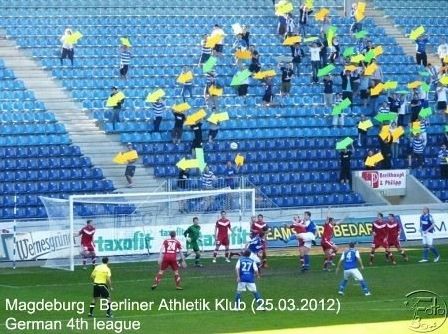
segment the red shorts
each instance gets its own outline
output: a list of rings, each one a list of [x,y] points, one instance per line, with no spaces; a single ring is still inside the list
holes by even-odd
[[[216,245],[219,246],[229,246],[230,242],[229,243],[229,238],[227,237],[223,237],[219,238],[219,236],[216,241]]]
[[[324,251],[326,251],[326,250],[335,248],[336,246],[333,242],[329,241],[321,241],[321,246]]]
[[[389,247],[401,248],[400,242],[398,238],[394,239],[389,240],[388,238],[388,243]]]
[[[386,249],[388,248],[388,246],[387,241],[384,240],[374,239],[372,244],[372,248],[376,249],[382,247]]]
[[[171,267],[173,271],[174,271],[178,270],[179,266],[176,258],[164,258],[161,263],[160,268],[161,270],[165,270],[169,267]]]
[[[88,252],[95,252],[95,248],[93,244],[88,244],[90,245],[82,245],[82,247],[83,251]]]

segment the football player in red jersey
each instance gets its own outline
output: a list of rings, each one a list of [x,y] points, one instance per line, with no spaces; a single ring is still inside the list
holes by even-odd
[[[370,260],[369,264],[372,265],[374,260],[375,252],[377,248],[381,247],[385,248],[386,258],[389,259],[395,264],[395,260],[393,254],[389,250],[387,239],[388,239],[386,222],[383,217],[383,213],[378,213],[377,218],[372,225],[372,232],[373,240],[371,248]]]
[[[177,260],[177,255],[180,255],[181,259],[182,267],[186,268],[186,264],[184,255],[182,251],[182,247],[180,242],[176,239],[176,235],[175,231],[169,232],[170,238],[165,240],[162,244],[159,258],[158,262],[160,266],[159,270],[154,280],[152,287],[153,290],[157,287],[160,282],[165,270],[169,267],[171,267],[174,273],[174,278],[177,291],[178,290],[183,290],[180,284],[181,283],[181,279],[178,271],[179,267]]]
[[[90,257],[93,265],[95,265],[96,261],[95,247],[94,240],[94,236],[96,229],[92,224],[92,220],[86,220],[86,225],[79,231],[78,236],[81,236],[81,255],[83,259],[83,269],[86,269],[86,262],[88,257]]]
[[[387,240],[389,249],[389,251],[391,247],[395,247],[400,253],[405,261],[408,261],[408,257],[406,253],[401,247],[400,241],[399,239],[401,230],[401,226],[399,221],[398,220],[394,215],[395,214],[389,214],[386,226],[388,232],[387,235]]]
[[[334,227],[342,221],[336,221],[331,217],[327,217],[325,224],[324,222],[323,230],[321,238],[321,245],[324,252],[325,258],[323,266],[323,270],[330,271],[330,266],[334,265],[333,260],[336,255],[338,248],[332,240],[334,233]]]
[[[216,246],[213,255],[213,263],[216,263],[216,258],[221,245],[225,247],[225,261],[230,263],[229,254],[229,244],[230,246],[229,237],[229,231],[231,231],[231,225],[230,220],[226,218],[226,211],[222,210],[221,213],[221,218],[217,220],[215,227],[215,242]]]
[[[289,225],[289,228],[292,229],[294,236],[297,240],[298,241],[299,255],[299,265],[302,270],[305,266],[304,257],[306,253],[306,247],[304,239],[302,237],[305,232],[306,234],[306,227],[302,220],[301,221],[300,217],[295,216],[293,219],[292,224]],[[294,237],[292,236],[291,235],[290,240]]]
[[[261,267],[263,268],[267,268],[268,267],[267,260],[267,239],[266,241],[267,232],[269,229],[267,225],[264,221],[264,216],[261,214],[259,214],[256,221],[252,221],[251,224],[251,228],[250,228],[252,236],[259,235],[263,234],[263,239],[264,241],[262,251],[261,250],[262,256],[262,263]]]

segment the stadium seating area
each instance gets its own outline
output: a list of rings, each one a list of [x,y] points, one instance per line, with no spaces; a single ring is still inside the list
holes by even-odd
[[[93,167],[89,158],[82,155],[78,147],[70,144],[70,140],[63,125],[56,120],[54,114],[47,112],[43,103],[36,100],[32,92],[25,89],[22,81],[16,79],[14,73],[5,67],[2,60],[0,60],[0,192],[0,219],[27,218],[46,217],[46,212],[38,197],[41,195],[61,198],[76,193],[85,193],[111,191],[113,187],[110,181],[104,180],[101,170]],[[14,196],[16,196],[17,213],[14,213]]]
[[[83,104],[103,125],[106,132],[111,132],[110,111],[105,108],[105,102],[110,93],[110,87],[116,85],[126,94],[126,100],[117,129],[123,143],[133,142],[146,165],[154,167],[156,177],[177,177],[176,161],[190,154],[191,131],[184,131],[182,145],[171,145],[172,114],[167,113],[159,133],[152,132],[151,111],[145,100],[147,93],[160,87],[167,91],[167,106],[181,102],[180,89],[175,80],[184,65],[194,67],[195,79],[192,99],[187,100],[195,108],[204,106],[203,91],[205,78],[196,66],[199,58],[201,37],[219,23],[227,33],[223,56],[217,64],[218,82],[225,87],[220,103],[222,110],[229,112],[230,120],[222,123],[215,144],[205,144],[206,160],[217,175],[223,175],[225,162],[234,158],[236,152],[230,150],[230,142],[238,141],[240,151],[247,159],[240,172],[280,206],[297,206],[355,204],[363,203],[361,196],[339,182],[339,156],[334,143],[347,136],[356,137],[358,116],[363,110],[357,105],[346,118],[345,125],[339,128],[332,128],[328,109],[323,106],[322,85],[309,85],[311,69],[308,55],[301,66],[301,75],[293,80],[292,95],[282,100],[282,106],[268,108],[260,107],[263,88],[256,80],[251,81],[246,105],[229,85],[235,70],[233,63],[231,24],[238,23],[250,25],[251,41],[260,53],[263,69],[275,68],[278,57],[290,55],[289,47],[282,47],[276,33],[277,19],[273,14],[272,1],[247,0],[238,2],[223,0],[205,7],[200,0],[170,0],[152,7],[142,0],[133,0],[125,2],[83,0],[69,6],[63,0],[0,1],[3,7],[1,24],[22,48],[26,48],[71,91],[73,98]],[[77,151],[70,143],[64,129],[42,105],[34,101],[30,92],[11,92],[4,90],[0,96],[0,108],[13,112],[0,114],[3,132],[16,135],[0,137],[0,154],[6,167],[11,146],[17,153],[36,148],[40,159],[45,159],[40,150],[58,147]],[[17,169],[29,170],[23,185],[25,192],[51,193],[58,196],[72,192],[113,190],[112,184],[102,179],[101,170],[92,169],[88,158],[81,157],[79,151],[61,157],[49,150],[47,166],[59,166],[60,182],[54,174],[49,181],[32,182],[33,161],[31,157]],[[368,18],[363,24],[375,44],[382,45],[385,51],[379,61],[387,80],[397,80],[401,86],[418,78],[419,69],[412,58],[405,55],[394,39],[386,36],[384,30]],[[414,172],[442,199],[448,199],[445,183],[437,179],[437,161],[438,139],[430,134],[442,133],[443,121],[440,116],[432,116],[427,154],[427,167]],[[60,65],[59,57],[60,37],[67,26],[82,32],[84,36],[76,46],[74,67]],[[126,36],[131,40],[133,57],[127,81],[120,80],[118,73],[118,43],[121,36]],[[349,20],[333,15],[332,24],[338,27],[338,35],[343,48],[354,45],[354,41],[349,35]],[[366,148],[355,150],[352,160],[353,169],[362,169]],[[405,159],[408,142],[405,138],[401,151],[403,159],[396,161],[394,167],[407,167]],[[316,1],[314,6],[341,7],[342,0]],[[41,207],[27,207],[25,217],[43,216]],[[378,148],[376,130],[369,131],[368,148]],[[5,96],[21,97],[30,99],[3,105]],[[318,36],[319,26],[312,20],[309,35]],[[14,75],[4,68],[2,86],[9,85],[6,75]],[[11,208],[5,205],[1,217],[11,217]],[[11,196],[2,196],[3,203],[11,203]],[[20,147],[23,142],[28,144],[34,141],[36,146]],[[336,88],[340,86],[340,77],[335,77]],[[46,170],[39,165],[38,175]],[[208,127],[204,124],[204,139]],[[24,120],[32,117],[30,125]],[[49,136],[37,135],[51,132]],[[209,16],[211,10],[217,15]]]

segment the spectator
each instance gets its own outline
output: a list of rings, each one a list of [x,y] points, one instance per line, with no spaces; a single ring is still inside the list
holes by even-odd
[[[323,40],[326,40],[327,38],[327,33],[329,29],[331,26],[331,24],[329,16],[326,16],[322,22],[320,31],[320,35]]]
[[[427,66],[427,61],[426,46],[429,42],[428,37],[427,39],[426,35],[423,35],[416,39],[416,63],[419,65]]]
[[[388,97],[389,110],[394,113],[398,115],[399,111],[401,107],[401,101],[399,98],[398,94],[394,93]]]
[[[330,52],[329,61],[330,63],[334,64],[337,62],[339,62],[340,52],[340,48],[339,43],[337,38],[333,38],[332,45],[330,48]]]
[[[364,109],[367,108],[367,104],[369,100],[369,77],[364,75],[365,74],[361,74],[360,77],[360,82],[359,86],[360,94],[360,98],[362,102]]]
[[[129,68],[129,66],[132,56],[131,52],[129,51],[129,47],[125,45],[122,45],[120,49],[120,68],[119,72],[122,79],[127,79],[127,75]]]
[[[162,121],[166,106],[165,102],[163,98],[159,98],[156,102],[152,103],[153,123],[153,131],[156,132],[160,132],[160,125]]]
[[[443,145],[445,145],[448,149],[448,126],[445,126],[445,130],[443,135],[442,137],[442,141]]]
[[[331,76],[330,75],[326,75],[323,80],[324,88],[324,98],[326,107],[331,108],[333,105],[333,81]]]
[[[318,76],[317,76],[321,61],[320,59],[320,55],[321,47],[319,47],[314,41],[309,48],[311,61],[312,71],[312,82],[314,83],[318,83]]]
[[[419,116],[418,120],[420,124],[420,134],[422,139],[425,146],[427,145],[427,127],[429,126],[429,122],[427,119],[420,117]]]
[[[379,135],[378,137],[380,145],[380,149],[382,156],[383,154],[382,168],[385,169],[391,169],[391,147],[393,139],[392,136],[388,130],[386,137],[382,138]]]
[[[344,120],[345,116],[344,112],[339,113],[341,114],[335,115],[334,114],[333,119],[332,121],[333,127],[337,127],[339,126],[343,127],[344,125]],[[342,102],[342,94],[338,93],[335,98],[334,105],[336,105]]]
[[[424,151],[425,147],[424,142],[420,134],[418,132],[413,138],[411,141],[411,149],[412,155],[409,156],[409,168],[412,168],[413,166],[412,160],[414,159],[416,163],[415,162],[415,167],[421,167],[424,163]]]
[[[291,51],[292,61],[294,73],[297,77],[299,74],[299,66],[302,61],[303,56],[304,58],[304,53],[300,45],[300,43],[295,43],[295,44],[291,46]]]
[[[213,183],[216,179],[216,177],[214,173],[210,170],[208,166],[206,166],[202,174],[201,179],[202,189],[206,190],[210,190],[213,189]]]
[[[72,67],[74,64],[74,45],[70,43],[67,41],[68,37],[72,35],[72,33],[71,29],[67,28],[67,30],[66,28],[64,34],[60,39],[61,44],[62,42],[62,48],[60,60],[61,65],[63,65],[63,60],[67,58],[70,60]]]
[[[398,138],[394,139],[394,138],[392,135],[392,134],[397,128],[397,124],[394,120],[393,123],[392,121],[389,128],[391,139],[392,137],[391,150],[391,156],[393,160],[397,159],[399,155],[399,145],[400,139]]]
[[[232,48],[233,52],[236,52],[241,50],[246,49],[245,44],[245,43],[242,38],[242,34],[236,34],[235,37]],[[236,66],[240,66],[241,63],[242,65],[243,60],[236,57],[235,58],[235,64]]]
[[[190,126],[193,131],[194,135],[194,137],[192,143],[192,151],[195,152],[193,151],[197,148],[202,148],[202,123],[200,122],[197,123]]]
[[[413,90],[410,103],[411,111],[411,122],[415,122],[418,118],[418,116],[422,108],[421,103],[420,95],[418,90],[417,89],[413,89]]]
[[[384,82],[384,75],[382,69],[380,65],[376,60],[377,59],[373,59],[371,63],[373,64],[374,63],[376,64],[377,68],[370,78],[375,86],[379,84],[380,83]]]
[[[282,74],[281,91],[281,93],[280,91],[282,97],[287,96],[289,95],[291,88],[291,81],[294,74],[293,67],[292,63],[288,63],[286,64],[279,64],[279,67]]]
[[[245,25],[242,25],[242,31],[241,36],[242,34],[242,39],[245,43],[245,47],[248,48],[249,48],[250,44],[250,33],[249,26]]]
[[[437,54],[439,58],[441,61],[442,66],[446,65],[445,60],[446,57],[448,57],[448,43],[446,42],[446,38],[443,37],[441,40],[441,44],[438,46],[437,50]]]
[[[427,108],[429,105],[428,99],[429,93],[424,90],[422,86],[420,86],[419,88],[419,92],[421,104],[422,109],[423,108]]]
[[[345,149],[340,152],[340,182],[343,183],[351,184],[351,179],[352,181],[351,174],[351,161],[352,151],[350,150]]]
[[[121,99],[123,100],[118,101],[116,105],[112,107],[112,119],[111,119],[113,130],[115,131],[117,130],[116,127],[118,122],[119,124],[120,120],[120,113],[122,108],[123,102],[124,104],[125,99]],[[111,97],[119,93],[119,91],[117,87],[113,86],[112,89],[110,96]]]
[[[341,71],[342,85],[342,99],[343,101],[346,97],[347,98],[353,103],[353,83],[354,79],[351,75],[350,71],[346,70],[342,72]]]
[[[366,130],[360,129],[358,126],[358,146],[361,147],[366,147],[367,145],[367,136],[368,130]],[[361,122],[363,122],[367,120],[366,116],[363,114],[361,114],[360,121]]]
[[[378,111],[378,114],[386,114],[390,112],[389,106],[387,101],[383,101],[383,102]]]
[[[405,118],[406,118],[406,112],[407,104],[409,103],[408,98],[408,94],[404,93],[401,93],[398,98],[400,102],[400,107],[398,113],[398,126],[406,126],[404,125],[409,123],[408,122]]]
[[[310,15],[313,11],[313,10],[308,8],[305,4],[303,4],[300,6],[299,13],[299,33],[302,37],[306,37],[306,29],[308,21],[309,13]]]
[[[210,110],[215,111],[218,109],[219,105],[219,96],[214,94],[210,94],[210,90],[209,89],[207,90],[208,94],[206,97],[206,102],[207,108],[212,109]],[[222,87],[216,84],[214,85],[216,88],[217,89],[222,89]]]
[[[291,36],[296,35],[296,30],[297,32],[296,26],[294,22],[294,18],[291,13],[288,13],[286,17],[286,36]]]
[[[221,41],[220,42],[216,44],[213,50],[215,55],[220,57],[223,53],[223,43],[225,34],[222,28],[217,24],[215,24],[213,28],[211,33],[211,37],[216,36],[218,35],[223,37]]]
[[[211,123],[211,121],[209,125],[208,140],[210,144],[214,142],[214,141],[217,136],[219,129],[219,122],[215,123]]]
[[[249,48],[250,53],[251,51],[251,62],[249,66],[249,71],[253,72],[251,73],[256,73],[260,71],[261,69],[260,56],[254,45],[252,45]]]
[[[174,126],[172,130],[172,136],[173,144],[180,144],[182,136],[184,123],[186,119],[186,117],[184,113],[180,112],[176,112],[173,110],[172,112],[174,116]]]
[[[182,87],[181,93],[182,99],[183,97],[183,102],[186,102],[186,93],[188,90],[189,97],[192,98],[192,90],[193,84],[192,86],[193,80],[192,78],[191,80],[185,81],[185,82]],[[187,66],[184,66],[182,70],[181,75],[189,72],[190,70],[191,69]]]
[[[367,154],[364,160],[364,169],[369,170],[374,170],[376,169],[376,165],[370,166],[366,164],[366,162],[368,158],[373,156],[374,154],[375,153],[371,150],[368,150]]]
[[[184,191],[188,190],[188,183],[187,185],[189,178],[189,171],[188,169],[182,170],[184,169],[179,169],[179,173],[177,183],[177,187],[180,191]],[[188,212],[186,203],[188,203],[184,200],[180,200],[179,203],[179,212],[182,213],[186,213]]]
[[[132,159],[127,161],[127,164],[125,172],[125,177],[128,183],[128,186],[126,187],[132,188],[133,186],[133,178],[135,174],[136,167],[135,164],[138,159],[137,157],[136,159]],[[130,152],[134,151],[134,149],[132,143],[128,143],[127,146],[128,152]]]
[[[238,96],[242,98],[243,100],[243,104],[246,104],[246,100],[248,92],[249,82],[249,78],[246,78],[240,85],[236,86]],[[241,74],[245,69],[244,66],[240,66],[238,72],[235,74],[237,75]]]
[[[277,33],[281,38],[281,40],[283,40],[286,34],[287,28],[287,16],[286,14],[284,15],[279,15],[278,18],[278,22]]]
[[[269,106],[272,104],[273,100],[273,81],[272,77],[268,77],[264,79],[264,81],[265,91],[263,97],[263,105],[265,106]]]
[[[440,174],[442,179],[448,179],[448,152],[447,147],[444,143],[443,145],[442,143],[440,151],[438,153],[438,157],[440,169]]]
[[[360,88],[361,74],[363,74],[364,69],[362,65],[358,65],[355,70],[351,72],[351,76],[353,80],[352,90],[353,92],[353,97],[355,98],[359,93]]]
[[[325,67],[328,63],[328,56],[327,54],[328,44],[327,40],[322,40],[324,41],[319,40],[318,39],[317,44],[320,48],[319,54],[320,62],[320,67]]]
[[[235,167],[231,160],[227,161],[225,171],[225,180],[226,186],[232,189],[234,189],[237,184],[236,179],[237,179],[238,167]]]
[[[200,59],[198,65],[200,67],[209,59],[212,53],[212,49],[206,46],[209,35],[205,34],[201,42],[201,54]]]
[[[430,74],[429,79],[430,82],[429,83],[431,88],[434,88],[437,83],[438,79],[438,72],[436,68],[430,63],[429,62],[426,69],[429,74]]]
[[[351,24],[350,27],[350,31],[351,35],[353,35],[358,32],[362,30],[362,24],[361,22],[357,22],[355,15],[357,8],[357,4],[355,3],[353,3],[350,12],[350,20]]]
[[[445,113],[447,109],[447,88],[443,86],[443,85],[439,83],[436,89],[437,105],[436,107],[438,112],[445,114]]]
[[[216,72],[214,71],[210,71],[205,74],[206,76],[206,85],[204,91],[204,96],[205,102],[208,108],[215,109],[217,109],[217,97],[211,95],[209,90],[211,86],[217,86],[216,81]]]

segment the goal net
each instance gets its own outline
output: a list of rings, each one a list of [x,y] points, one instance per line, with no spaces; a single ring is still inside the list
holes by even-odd
[[[168,237],[170,231],[175,231],[185,249],[185,238],[182,233],[192,224],[194,216],[199,218],[202,236],[200,244],[203,251],[208,251],[214,249],[215,224],[222,210],[226,211],[227,218],[231,221],[230,244],[232,249],[241,249],[249,239],[250,229],[250,217],[255,214],[255,189],[229,189],[218,190],[127,194],[73,195],[67,200],[44,197],[40,197],[45,206],[48,217],[48,227],[45,235],[53,238],[54,247],[45,256],[45,267],[69,270],[73,271],[76,265],[82,264],[79,232],[89,218],[96,229],[94,236],[97,257],[107,256],[113,257],[112,262],[125,262],[157,259],[161,244]]]

